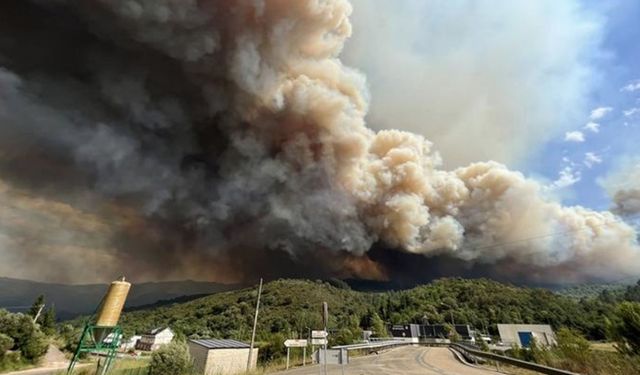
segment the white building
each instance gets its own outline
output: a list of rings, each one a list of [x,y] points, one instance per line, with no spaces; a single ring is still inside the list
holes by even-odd
[[[138,341],[143,337],[139,335],[135,335],[127,339],[123,339],[120,346],[120,349],[124,351],[128,351],[132,349],[135,349],[135,345],[136,347]]]
[[[194,362],[194,368],[197,373],[205,375],[230,375],[246,372],[250,348],[248,344],[234,340],[226,339],[198,339],[188,341],[189,350]],[[250,369],[255,369],[257,364],[258,349],[254,347]]]
[[[175,335],[171,329],[167,327],[161,327],[153,330],[147,333],[142,335],[135,345],[135,349],[146,351],[154,351],[162,346],[170,343],[173,339]]]
[[[529,347],[533,339],[535,339],[536,343],[543,346],[555,345],[556,341],[555,334],[550,326],[551,325],[533,324],[497,324],[501,341],[503,344],[508,346],[515,345],[519,347]]]

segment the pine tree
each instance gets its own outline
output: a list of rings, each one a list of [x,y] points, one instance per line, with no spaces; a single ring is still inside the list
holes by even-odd
[[[41,327],[44,332],[50,335],[54,333],[55,331],[56,317],[55,310],[55,306],[52,305],[45,313],[42,319],[42,322]]]
[[[377,337],[386,337],[388,336],[388,332],[386,328],[385,324],[378,314],[374,313],[371,319],[372,327],[372,328],[374,332]]]

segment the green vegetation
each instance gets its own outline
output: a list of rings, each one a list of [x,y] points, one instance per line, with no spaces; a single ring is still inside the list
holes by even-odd
[[[10,313],[6,310],[0,309],[0,371],[4,371],[23,368],[32,364],[36,363],[38,359],[46,353],[48,345],[48,341],[37,325],[33,322],[33,318],[28,315]]]
[[[616,346],[619,351],[625,354],[639,356],[640,354],[640,303],[626,301],[619,304],[616,309],[613,319],[608,325],[610,338],[614,340],[617,344]]]
[[[497,335],[497,323],[548,323],[558,331],[558,345],[551,348],[534,347],[530,350],[512,350],[512,355],[540,363],[593,375],[610,374],[639,374],[640,342],[640,283],[614,292],[604,289],[594,297],[577,299],[558,294],[545,289],[517,287],[484,279],[470,280],[452,278],[439,280],[409,290],[374,293],[352,291],[345,283],[338,281],[277,280],[266,284],[263,291],[257,334],[257,344],[260,348],[259,359],[263,366],[277,366],[282,360],[285,350],[283,343],[287,338],[308,337],[310,330],[322,328],[320,305],[324,301],[328,302],[330,315],[329,324],[331,345],[351,343],[360,340],[362,329],[371,329],[377,337],[388,336],[387,324],[415,323],[468,324],[493,336]],[[214,337],[249,341],[257,290],[252,288],[215,294],[184,303],[175,303],[154,308],[125,313],[120,321],[127,335],[144,332],[156,327],[168,325],[175,331],[180,339]],[[73,350],[82,320],[71,321],[75,327],[66,324],[58,327],[57,337],[65,350]],[[595,350],[588,340],[611,341],[616,343],[617,351]],[[155,366],[174,366],[167,361],[175,356],[179,363],[183,362],[178,352],[162,356],[162,351],[154,360]]]
[[[152,356],[148,374],[151,375],[185,375],[191,373],[191,366],[192,360],[185,342],[178,340],[161,348],[153,353]]]
[[[557,345],[550,347],[542,347],[532,342],[530,350],[520,349],[513,349],[509,354],[517,358],[571,371],[587,375],[635,375],[640,373],[640,358],[636,356],[630,356],[615,352],[607,351],[593,350],[591,343],[584,338],[579,332],[566,328],[561,328],[556,333]]]
[[[607,283],[597,284],[590,283],[586,284],[572,285],[555,290],[555,293],[568,297],[580,300],[581,299],[595,298],[602,294],[603,292],[618,295],[624,292],[626,285],[617,283]]]
[[[484,279],[470,280],[453,278],[440,280],[408,290],[371,293],[353,291],[345,284],[332,281],[279,280],[266,284],[263,292],[257,335],[261,363],[277,361],[285,352],[282,342],[287,338],[308,337],[309,330],[322,328],[320,306],[323,301],[329,302],[330,318],[330,344],[334,345],[354,342],[361,339],[361,329],[371,329],[377,337],[387,336],[386,324],[417,323],[457,323],[469,324],[492,335],[497,335],[497,323],[549,323],[556,329],[567,327],[591,340],[605,340],[614,323],[619,324],[616,309],[626,294],[622,293],[614,298],[602,297],[578,300],[560,295],[545,289],[521,288]],[[121,322],[126,334],[140,333],[158,326],[169,325],[182,337],[195,338],[213,337],[249,340],[255,301],[257,292],[254,288],[216,294],[185,303],[169,305],[150,310],[133,311],[124,315]]]

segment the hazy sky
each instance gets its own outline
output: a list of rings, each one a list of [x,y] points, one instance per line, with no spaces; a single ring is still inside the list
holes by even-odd
[[[599,182],[626,160],[640,156],[637,143],[640,139],[640,29],[637,22],[640,17],[640,2],[622,0],[604,3],[596,1],[411,1],[397,2],[362,0],[354,2],[354,36],[345,49],[346,62],[367,73],[372,98],[369,125],[374,128],[402,128],[425,135],[442,153],[445,166],[455,167],[479,160],[496,160],[539,180],[547,187],[547,192],[568,204],[600,209],[609,209],[611,199]]]

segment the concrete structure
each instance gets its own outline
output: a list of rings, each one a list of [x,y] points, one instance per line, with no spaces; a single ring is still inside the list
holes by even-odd
[[[191,339],[188,344],[190,353],[194,362],[194,368],[197,373],[205,375],[230,375],[246,372],[248,363],[250,347],[248,344],[234,340],[226,339]],[[258,349],[254,347],[250,369],[255,369],[257,365]]]
[[[369,341],[372,335],[373,335],[373,331],[369,330],[363,330],[362,332],[363,334],[362,339],[365,341]]]
[[[390,330],[393,337],[416,343],[421,342],[436,342],[439,340],[448,339],[449,337],[447,326],[439,324],[432,325],[426,324],[407,324],[405,325],[395,325],[391,326]],[[471,342],[475,342],[474,331],[467,325],[458,324],[453,326],[453,327],[462,340]]]
[[[170,328],[166,327],[160,327],[162,328],[157,328],[141,336],[135,345],[135,349],[146,351],[154,351],[164,345],[169,344],[172,340],[174,336],[173,332]]]
[[[403,325],[392,325],[390,328],[391,336],[398,339],[402,339],[406,341],[417,343],[419,342],[420,334],[420,325],[416,324],[407,324]]]
[[[347,348],[331,349],[326,349],[320,348],[313,353],[313,363],[320,364],[324,364],[325,362],[328,364],[340,364],[340,365],[349,363],[349,354]]]
[[[420,338],[423,340],[435,339],[448,338],[448,326],[441,324],[435,324],[431,325],[427,324],[428,325],[420,325]],[[475,333],[473,329],[468,325],[462,324],[457,324],[452,326],[452,327],[461,339],[468,342],[475,343]]]
[[[509,346],[514,345],[521,347],[529,347],[532,339],[535,339],[536,343],[543,346],[556,345],[556,340],[555,335],[550,325],[534,324],[497,324],[501,342],[505,345]]]

